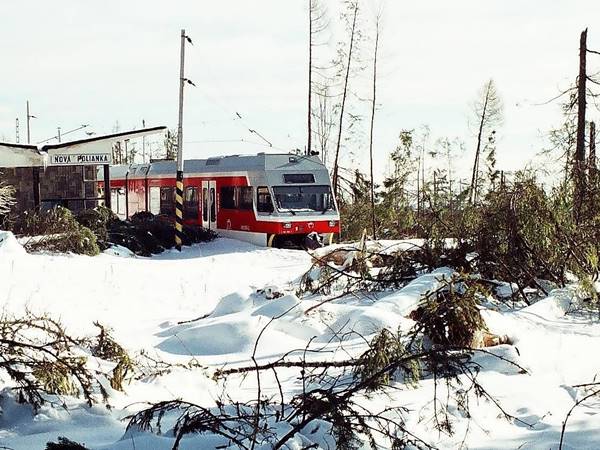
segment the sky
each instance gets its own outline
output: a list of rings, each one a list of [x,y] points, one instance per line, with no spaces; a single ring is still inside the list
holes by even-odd
[[[135,1],[108,0],[101,2],[32,0],[25,2],[1,2],[0,140],[15,141],[15,118],[20,118],[20,142],[26,142],[26,100],[31,102],[31,141],[35,143],[55,136],[60,126],[63,133],[89,123],[88,130],[103,134],[148,126],[165,125],[174,129],[177,124],[180,30],[184,27],[195,45],[186,47],[186,76],[197,85],[185,89],[184,130],[184,158],[200,158],[226,154],[289,151],[306,146],[306,120],[308,0]],[[396,147],[400,130],[430,126],[432,143],[440,136],[464,140],[466,153],[456,160],[457,170],[466,171],[475,146],[472,126],[471,106],[483,84],[492,77],[503,100],[505,121],[498,133],[498,168],[508,170],[520,169],[546,145],[545,133],[562,121],[558,102],[539,106],[568,86],[577,76],[579,33],[600,16],[600,3],[596,0],[466,0],[444,1],[364,0],[361,10],[365,40],[362,53],[367,70],[350,82],[358,97],[369,98],[370,61],[375,11],[383,4],[374,146],[376,178],[385,175],[389,153]],[[332,56],[341,31],[338,22],[339,0],[324,1],[332,30],[323,46],[316,49],[323,62]],[[367,116],[361,125],[365,137],[345,150],[346,163],[365,169],[368,159]],[[589,30],[588,47],[600,51],[600,28]],[[600,68],[600,56],[590,54],[590,67]],[[67,136],[74,139],[86,137],[82,129]],[[594,109],[589,111],[592,119],[600,114]]]

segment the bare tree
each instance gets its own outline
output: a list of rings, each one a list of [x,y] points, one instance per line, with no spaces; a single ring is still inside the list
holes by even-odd
[[[164,141],[164,158],[167,160],[174,160],[176,155],[177,149],[177,130],[167,130],[167,132]]]
[[[338,196],[339,174],[339,155],[341,144],[344,114],[348,91],[348,83],[350,75],[350,71],[354,48],[357,35],[357,21],[359,6],[357,1],[350,1],[346,3],[348,9],[343,18],[348,18],[348,15],[352,17],[349,28],[349,36],[348,49],[346,57],[343,94],[341,100],[340,113],[338,125],[338,135],[333,171],[333,187],[334,195]]]
[[[371,113],[369,148],[370,166],[370,196],[371,210],[372,232],[373,239],[376,239],[376,229],[375,206],[374,180],[373,169],[373,137],[374,123],[376,104],[377,67],[377,61],[379,42],[381,27],[381,18],[382,14],[380,9],[375,19],[375,39],[374,50],[373,67],[372,90]]]
[[[417,215],[419,217],[424,208],[426,197],[426,180],[425,176],[426,170],[426,150],[429,144],[429,140],[431,132],[429,126],[425,125],[422,125],[419,131],[420,135],[415,140],[417,143],[415,147],[417,154],[417,171],[416,175],[417,199]]]
[[[480,158],[484,141],[488,141],[495,133],[495,128],[501,124],[503,120],[503,105],[492,79],[490,79],[483,87],[478,98],[474,104],[473,110],[478,123],[477,143],[472,173],[472,178],[470,188],[470,203],[476,203],[478,190],[479,176],[478,177]]]
[[[313,72],[316,68],[313,61],[313,48],[321,44],[316,41],[319,37],[327,28],[328,24],[326,20],[326,14],[325,9],[319,0],[309,0],[309,50],[308,73],[308,96],[307,119],[307,147],[306,152],[310,155],[312,148],[312,99],[314,86],[313,79]]]
[[[315,92],[317,103],[315,110],[313,114],[315,121],[315,126],[313,130],[316,138],[316,145],[322,157],[323,162],[326,166],[328,162],[329,148],[331,137],[335,124],[333,116],[335,114],[333,101],[331,101],[330,90],[329,86],[325,85],[318,88]]]
[[[454,200],[454,193],[459,193],[459,189],[454,187],[454,181],[453,163],[460,153],[464,152],[464,144],[458,137],[451,140],[448,138],[441,138],[436,141],[436,146],[439,147],[439,151],[445,158],[447,162],[447,167],[440,172],[446,177],[447,187],[447,201],[450,208],[452,211]]]

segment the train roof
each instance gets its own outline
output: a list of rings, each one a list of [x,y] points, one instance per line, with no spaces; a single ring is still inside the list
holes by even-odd
[[[312,156],[289,154],[272,154],[260,153],[256,155],[236,155],[213,157],[206,159],[190,159],[184,161],[184,173],[189,174],[215,173],[226,172],[271,171],[276,170],[295,171],[306,171],[327,170],[318,156]],[[124,165],[111,167],[111,178],[124,178],[129,171],[129,176],[149,176],[174,175],[176,171],[176,161],[155,161],[149,164],[134,164],[130,166]]]

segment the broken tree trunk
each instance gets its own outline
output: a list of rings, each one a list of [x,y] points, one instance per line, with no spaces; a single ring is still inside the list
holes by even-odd
[[[573,176],[574,176],[574,215],[576,222],[580,219],[585,187],[585,136],[586,94],[586,81],[587,77],[586,72],[587,36],[587,28],[581,34],[580,38],[579,59],[578,93],[577,104],[577,124],[576,147],[574,158]]]

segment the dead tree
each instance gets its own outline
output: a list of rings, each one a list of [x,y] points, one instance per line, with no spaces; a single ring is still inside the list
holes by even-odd
[[[316,97],[316,103],[317,103],[314,114],[315,126],[313,130],[316,138],[316,145],[321,155],[323,163],[326,165],[328,164],[329,148],[330,142],[335,124],[335,120],[333,119],[334,111],[329,90],[329,86],[324,85],[317,88],[314,93]]]
[[[308,73],[308,94],[307,117],[307,144],[306,153],[310,156],[312,148],[312,114],[313,80],[313,72],[315,68],[313,60],[313,48],[321,44],[316,43],[316,40],[321,33],[329,26],[325,20],[325,10],[322,6],[319,0],[309,0],[309,50]]]
[[[377,73],[377,61],[380,32],[381,14],[380,11],[375,20],[375,41],[374,50],[373,69],[372,90],[373,94],[372,96],[370,132],[369,152],[370,160],[370,197],[371,209],[372,231],[373,239],[376,239],[376,229],[375,206],[374,180],[373,169],[373,139],[374,121],[376,105],[376,95]]]
[[[577,85],[577,121],[576,146],[573,163],[574,191],[574,207],[573,212],[577,222],[580,217],[584,194],[585,186],[585,148],[586,84],[587,79],[586,68],[587,44],[587,28],[580,34],[579,63],[579,73]]]
[[[595,122],[590,122],[590,133],[589,152],[588,175],[590,181],[595,180],[596,176],[597,169],[596,154],[596,133]]]
[[[348,90],[348,84],[353,53],[357,28],[356,28],[358,13],[358,2],[355,1],[348,4],[353,18],[350,29],[349,38],[349,48],[347,54],[347,60],[345,68],[344,85],[341,101],[340,112],[338,127],[338,133],[335,157],[333,171],[333,187],[334,195],[337,197],[339,193],[338,184],[339,186],[339,155],[341,144],[341,140],[343,125],[344,114]]]
[[[484,86],[479,97],[474,104],[474,112],[477,118],[478,122],[477,142],[475,155],[474,159],[470,189],[470,203],[475,204],[477,197],[479,179],[478,175],[479,169],[480,157],[483,143],[486,138],[487,133],[502,122],[502,104],[494,83],[491,78]]]

